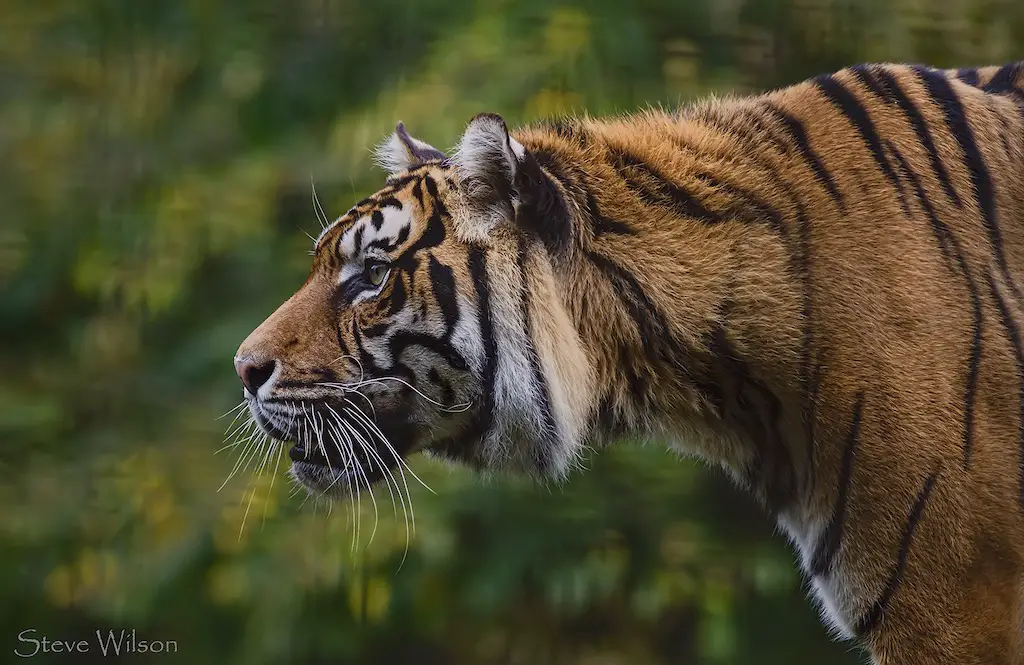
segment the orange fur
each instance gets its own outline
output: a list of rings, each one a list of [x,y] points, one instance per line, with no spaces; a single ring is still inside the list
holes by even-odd
[[[389,198],[397,198],[412,231],[394,258],[440,223],[446,238],[378,296],[390,299],[398,281],[408,282],[407,306],[434,322],[420,333],[437,336],[440,309],[456,307],[466,334],[450,343],[469,360],[465,371],[449,373],[451,391],[475,405],[459,417],[430,413],[394,391],[372,397],[394,413],[412,409],[414,424],[429,429],[401,452],[423,449],[485,468],[511,468],[550,477],[565,473],[586,443],[629,432],[671,438],[681,450],[720,464],[764,502],[792,537],[830,625],[868,647],[878,665],[1024,664],[1022,477],[1024,437],[1024,66],[947,72],[899,65],[874,65],[842,71],[761,96],[705,102],[672,114],[652,112],[611,120],[581,118],[524,128],[509,138],[499,118],[475,119],[454,160],[417,160],[418,140],[391,161],[409,169],[396,176],[403,184],[374,196],[324,235],[308,283],[242,345],[240,359],[278,362],[288,382],[304,385],[358,344],[345,327],[392,326],[375,300],[331,306],[337,273],[347,260],[332,247]],[[438,294],[426,264],[428,254],[452,270],[454,293]],[[391,358],[411,358],[415,378],[442,365],[434,353],[409,348]],[[322,400],[324,395],[283,392],[293,400]],[[508,372],[524,373],[518,387]],[[422,193],[428,179],[437,196]]]

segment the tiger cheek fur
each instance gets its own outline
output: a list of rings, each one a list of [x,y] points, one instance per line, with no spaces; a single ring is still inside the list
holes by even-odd
[[[451,158],[399,128],[378,151],[390,184],[329,227],[316,246],[315,277],[242,347],[240,375],[266,377],[247,360],[252,354],[290,358],[286,366],[322,368],[337,354],[360,358],[369,379],[400,375],[405,383],[379,392],[415,415],[417,448],[482,469],[505,469],[558,479],[573,467],[586,446],[626,436],[672,441],[680,451],[717,463],[760,500],[791,538],[825,621],[836,635],[858,640],[879,664],[1024,664],[1024,520],[1024,293],[1024,65],[954,70],[887,64],[858,66],[759,96],[701,103],[672,113],[651,112],[610,120],[575,118],[509,131],[500,116],[474,117]],[[374,243],[387,250],[393,273],[384,292],[364,289],[339,302],[336,285],[355,274],[345,267]],[[313,401],[299,378],[292,393],[257,389],[254,400]],[[430,404],[468,404],[461,412],[426,407]]]

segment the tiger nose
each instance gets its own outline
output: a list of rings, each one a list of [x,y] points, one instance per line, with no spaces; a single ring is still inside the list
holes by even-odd
[[[236,372],[245,388],[251,395],[256,396],[259,389],[269,381],[276,368],[276,360],[260,362],[248,357],[246,358],[236,358],[235,363]]]

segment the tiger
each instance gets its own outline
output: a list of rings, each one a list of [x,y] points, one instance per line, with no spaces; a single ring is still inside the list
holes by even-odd
[[[866,650],[876,665],[1024,664],[1024,294],[1024,61],[1007,65],[949,70],[914,64],[866,63],[758,94],[734,94],[603,118],[578,114],[532,122],[512,132],[500,114],[482,113],[469,121],[453,150],[445,152],[411,135],[402,122],[376,149],[377,162],[388,172],[384,187],[327,225],[316,241],[306,282],[244,340],[233,359],[251,415],[266,434],[290,450],[291,474],[311,492],[338,498],[392,479],[407,458],[420,452],[485,473],[512,473],[557,483],[579,466],[585,452],[622,440],[667,442],[676,451],[720,468],[759,502],[788,537],[826,629]]]

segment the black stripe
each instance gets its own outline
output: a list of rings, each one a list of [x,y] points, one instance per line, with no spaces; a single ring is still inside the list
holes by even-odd
[[[367,244],[366,249],[379,248],[386,252],[392,252],[407,241],[411,232],[411,224],[407,224],[399,230],[397,237],[393,240],[383,237],[375,239]]]
[[[982,346],[982,308],[980,296],[971,276],[967,261],[960,245],[950,228],[941,221],[928,199],[919,179],[899,152],[890,144],[890,151],[895,157],[905,175],[913,184],[918,201],[928,217],[932,231],[946,259],[951,271],[955,273],[959,271],[962,275],[972,303],[972,343],[965,388],[964,402],[965,406],[963,437],[964,465],[967,469],[970,464],[973,440],[975,402]]]
[[[589,134],[585,128],[581,126],[579,122],[573,119],[566,118],[553,121],[541,123],[541,126],[552,131],[561,138],[582,148],[586,148],[589,143]]]
[[[861,81],[883,99],[895,104],[902,110],[911,124],[919,141],[925,149],[934,172],[948,196],[958,207],[962,207],[962,203],[951,183],[950,178],[934,143],[933,138],[926,122],[915,105],[904,92],[892,72],[882,68],[869,69],[865,66],[857,66],[852,69]],[[874,77],[878,79],[877,84]]]
[[[367,352],[363,345],[362,335],[357,324],[354,315],[351,320],[350,330],[359,359],[360,368],[366,375],[375,376],[384,375],[388,370],[379,366],[373,356]]]
[[[398,271],[393,277],[390,291],[387,298],[381,298],[387,303],[387,316],[393,316],[406,307],[408,294],[402,272]]]
[[[339,221],[326,233],[322,242],[325,242],[330,234],[334,234],[333,243],[331,253],[333,258],[344,258],[345,256],[342,251],[342,242],[345,235],[356,226],[359,220],[357,218],[348,220],[343,224]]]
[[[520,203],[516,211],[516,222],[519,227],[527,229],[541,240],[552,256],[561,256],[574,245],[575,226],[564,197],[555,181],[567,192],[570,184],[555,155],[543,148],[526,153],[520,163],[515,178],[515,188],[519,196]]]
[[[959,98],[944,75],[936,70],[915,66],[915,70],[934,101],[944,113],[949,131],[959,144],[965,159],[965,165],[971,177],[975,198],[982,214],[982,220],[991,243],[1003,278],[1020,303],[1021,296],[1009,271],[1003,248],[1002,234],[998,225],[993,186],[988,169],[971,130],[969,121]]]
[[[521,312],[525,324],[532,382],[539,392],[540,400],[540,408],[544,423],[545,432],[540,442],[540,449],[535,451],[538,457],[538,469],[545,470],[550,466],[552,453],[557,442],[557,425],[553,414],[547,378],[542,368],[541,361],[535,345],[535,331],[532,319],[531,304],[532,296],[527,280],[528,240],[526,234],[519,234],[517,252],[517,264],[522,282],[520,290],[521,296]]]
[[[468,363],[452,345],[449,341],[421,333],[406,331],[397,331],[388,341],[388,349],[393,361],[397,364],[400,357],[409,346],[419,346],[431,351],[445,359],[449,365],[458,370],[468,370]]]
[[[739,358],[728,341],[724,327],[720,325],[713,330],[708,343],[714,375],[711,384],[720,391],[717,397],[721,404],[720,417],[747,437],[754,447],[754,460],[748,471],[748,483],[764,499],[769,510],[774,513],[784,509],[792,501],[795,475],[791,456],[782,439],[780,428],[783,405],[775,394],[754,377],[747,364]]]
[[[344,339],[341,322],[339,318],[335,326],[336,340],[340,351],[343,357],[348,357],[352,355]],[[336,312],[334,316],[338,316]]]
[[[458,323],[459,310],[456,285],[452,269],[448,266],[441,264],[431,253],[428,257],[428,273],[434,295],[443,316],[445,336],[450,336]]]
[[[633,398],[633,403],[639,410],[643,411],[650,397],[650,389],[652,385],[652,378],[644,358],[638,357],[634,346],[624,341],[619,345],[618,352],[619,367],[625,372],[625,378],[629,388],[629,395]]]
[[[878,167],[897,193],[904,211],[909,217],[909,208],[897,176],[886,158],[880,137],[866,110],[849,90],[837,79],[831,75],[815,77],[814,82],[822,93],[851,123],[860,135]]]
[[[589,184],[587,175],[581,170],[575,170],[574,175],[578,185],[582,190],[585,200],[585,208],[594,236],[599,237],[604,234],[623,235],[636,235],[636,231],[626,223],[606,216],[602,213],[593,190]]]
[[[358,256],[362,249],[362,244],[365,228],[365,224],[360,224],[358,228],[355,229],[353,243],[353,256]],[[339,240],[340,238],[341,234],[339,234]]]
[[[977,87],[979,83],[979,73],[977,68],[958,69],[956,76],[959,80],[973,87]]]
[[[644,203],[648,205],[663,207],[682,217],[689,217],[713,223],[722,221],[718,215],[708,210],[703,203],[682,187],[674,183],[655,168],[634,155],[623,150],[611,149],[608,154],[611,164],[625,183],[628,189]]]
[[[441,402],[444,404],[454,404],[456,399],[454,390],[450,382],[446,379],[442,377],[435,367],[431,367],[428,371],[428,380],[435,384],[441,390]]]
[[[783,111],[772,103],[765,103],[763,107],[766,112],[781,124],[785,132],[796,147],[807,166],[814,172],[817,179],[826,189],[832,199],[842,211],[846,209],[844,199],[829,171],[825,167],[818,156],[811,147],[804,126],[799,120]]]
[[[423,179],[427,192],[431,199],[434,206],[443,205],[440,200],[437,185],[433,178],[429,175],[425,175]]]
[[[993,115],[999,119],[1001,130],[999,133],[1001,142],[1005,156],[1009,159],[1013,156],[1014,152],[1011,146],[1011,140],[1015,135],[1014,129],[1010,122],[1010,118],[997,107],[994,99],[988,98],[988,109]],[[1022,112],[1024,112],[1024,107],[1021,108]]]
[[[468,266],[477,296],[477,309],[482,343],[484,350],[484,363],[481,376],[481,406],[469,428],[466,438],[470,443],[485,436],[492,428],[495,415],[495,405],[494,400],[496,372],[499,349],[493,333],[493,324],[487,268],[487,256],[485,250],[476,246],[470,246],[468,257]]]
[[[767,123],[752,109],[747,108],[742,111],[741,116],[754,126],[757,134],[753,134],[744,131],[745,138],[755,145],[765,140],[769,141],[778,151],[787,155],[791,149],[785,138],[778,136],[775,130]],[[729,131],[741,132],[742,125],[737,126],[738,123],[729,123],[728,127]],[[787,128],[786,132],[796,145],[800,143]],[[839,199],[838,191],[835,198]],[[791,122],[797,122],[790,117]],[[804,132],[801,126],[800,133]]]
[[[371,222],[375,230],[380,231],[384,221],[383,212],[379,209],[375,210],[371,213]]]
[[[823,377],[823,360],[824,352],[819,349],[814,355],[814,361],[809,360],[804,364],[809,366],[804,370],[806,390],[805,414],[805,434],[807,450],[803,492],[805,496],[811,496],[816,489],[817,481],[816,453],[817,449],[816,429],[817,425],[817,413],[820,389]],[[811,353],[809,345],[805,355],[809,358]],[[811,324],[809,320],[806,324],[809,328]]]
[[[418,251],[435,248],[443,243],[447,234],[444,218],[447,212],[443,206],[439,205],[439,200],[433,200],[434,209],[423,232],[418,239],[403,251],[403,256],[413,257]],[[399,245],[406,240],[401,236],[395,245]]]
[[[803,205],[793,197],[793,203],[797,211],[798,230],[801,244],[797,268],[802,284],[801,312],[803,325],[801,364],[801,386],[804,396],[805,436],[807,449],[804,492],[810,492],[816,483],[815,453],[816,447],[815,431],[817,415],[817,401],[821,378],[821,362],[814,362],[814,285],[812,268],[813,264],[812,228]]]
[[[414,185],[412,191],[417,203],[421,210],[425,210],[424,191],[423,193],[424,185],[424,179],[420,178]]]
[[[768,221],[774,230],[781,235],[784,234],[782,213],[766,201],[744,188],[719,180],[717,176],[706,171],[695,171],[694,177],[710,187],[717,187],[720,191],[738,199],[726,212],[749,221]],[[782,177],[775,165],[766,159],[760,151],[745,149],[750,146],[737,146],[740,150],[738,158],[751,161],[762,174],[771,182],[771,186],[780,190],[785,194],[791,206],[799,211],[799,217],[804,221],[803,207],[795,191]],[[755,134],[747,128],[737,124],[715,124],[715,128],[728,135],[733,134],[753,145],[762,141],[771,130],[761,121],[762,130]],[[690,145],[680,136],[672,135],[672,139],[682,150],[702,156],[702,151]],[[788,154],[789,150],[782,141],[776,139],[784,154]],[[736,155],[727,155],[728,159],[737,159]],[[706,120],[712,116],[701,115]]]
[[[683,346],[674,335],[665,316],[645,292],[643,288],[632,274],[613,260],[590,250],[587,254],[588,259],[606,275],[611,283],[614,291],[637,327],[642,348],[649,363],[660,369],[670,367],[683,373],[686,379],[692,379],[690,371],[684,363],[688,355]]]
[[[1024,90],[1016,86],[1016,80],[1021,74],[1024,67],[1024,63],[1012,63],[1003,66],[996,73],[982,88],[985,92],[997,94],[1001,94],[1010,93],[1019,96],[1024,100]]]
[[[823,576],[830,572],[841,545],[846,515],[855,451],[859,438],[864,399],[864,394],[862,390],[857,394],[850,426],[843,452],[837,488],[838,494],[830,519],[817,546],[811,562],[810,571],[814,576]]]
[[[766,202],[750,191],[722,180],[707,171],[698,171],[693,174],[694,178],[709,188],[733,198],[731,206],[717,214],[724,214],[737,219],[758,223],[767,222],[776,233],[784,235],[781,213]]]
[[[386,186],[381,191],[376,193],[374,196],[381,196],[393,193],[403,187],[410,182],[419,178],[421,174],[419,167],[418,169],[405,173],[399,177],[388,177],[385,181]],[[372,200],[372,196],[368,199],[364,199],[364,201]]]
[[[713,190],[717,194],[722,194],[731,199],[725,208],[715,211],[718,216],[754,223],[768,223],[776,233],[783,236],[782,214],[770,204],[751,191],[741,186],[722,180],[719,174],[699,169],[691,172],[692,177],[706,187]],[[705,157],[705,152],[690,145],[680,135],[672,134],[670,140],[684,151]],[[773,169],[762,166],[769,174],[775,174]],[[726,126],[718,128],[727,133],[730,129]],[[753,160],[761,164],[762,160],[754,155]],[[703,196],[703,201],[707,202],[709,197]],[[786,186],[792,198],[791,190]]]
[[[926,480],[912,508],[902,537],[896,563],[891,571],[881,594],[864,616],[855,623],[855,634],[863,636],[872,631],[877,627],[897,590],[902,581],[902,577],[907,561],[914,533],[923,513],[927,501],[932,491],[941,469],[936,469]]]
[[[1021,334],[1019,328],[1008,307],[998,290],[992,274],[987,274],[989,286],[998,307],[1002,323],[1006,329],[1015,358],[1018,378],[1019,406],[1018,410],[1019,454],[1019,472],[1020,502],[1024,507],[1024,348],[1021,344]]]

